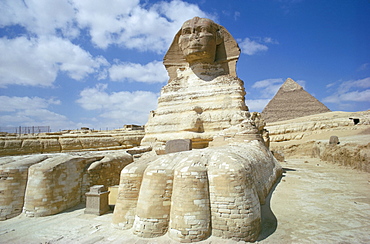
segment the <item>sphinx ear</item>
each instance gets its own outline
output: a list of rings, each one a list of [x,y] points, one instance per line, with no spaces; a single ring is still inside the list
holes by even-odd
[[[220,45],[223,41],[223,39],[222,30],[220,29],[219,28],[216,32],[216,45]]]

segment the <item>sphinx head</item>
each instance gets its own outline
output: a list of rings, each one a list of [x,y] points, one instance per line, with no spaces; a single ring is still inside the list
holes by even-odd
[[[197,63],[215,63],[216,52],[217,46],[221,44],[223,40],[220,33],[219,26],[210,19],[195,17],[192,19],[187,21],[182,25],[178,42],[180,48],[186,61],[190,64]]]
[[[177,69],[185,67],[190,67],[194,64],[203,63],[220,65],[226,73],[236,77],[236,63],[239,57],[240,50],[236,41],[224,27],[215,23],[212,20],[204,18],[195,17],[185,22],[175,36],[171,45],[165,56],[163,61],[170,77],[170,81],[177,77]]]

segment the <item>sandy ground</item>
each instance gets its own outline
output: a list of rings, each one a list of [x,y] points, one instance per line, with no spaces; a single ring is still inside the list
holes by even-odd
[[[261,234],[257,242],[264,243],[370,243],[370,174],[323,162],[317,159],[303,158],[289,159],[282,164],[284,171],[283,176],[274,188],[266,203],[262,208],[263,226]],[[80,206],[53,216],[37,218],[28,218],[22,215],[9,220],[0,222],[0,243],[133,243],[138,244],[161,243],[178,243],[173,241],[166,235],[162,237],[153,239],[143,239],[133,236],[130,230],[124,231],[113,229],[110,224],[113,213],[97,216],[84,214],[84,206]],[[229,244],[237,242],[213,237],[198,243],[216,243]]]

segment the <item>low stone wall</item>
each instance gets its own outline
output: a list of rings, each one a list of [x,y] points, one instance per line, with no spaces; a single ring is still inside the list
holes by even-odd
[[[139,146],[141,141],[145,134],[143,130],[125,131],[127,130],[117,130],[119,131],[103,132],[99,132],[73,133],[69,132],[51,133],[43,133],[35,135],[4,135],[0,137],[0,156],[20,155],[38,153],[50,153],[74,151],[99,150],[110,150],[125,149]]]
[[[102,151],[92,152],[70,153],[4,157],[0,158],[0,220],[8,219],[17,215],[24,211],[27,216],[45,216],[57,213],[74,206],[81,202],[85,202],[85,194],[92,185],[102,185],[109,186],[119,184],[119,179],[120,171],[127,165],[133,161],[133,156],[124,150]]]
[[[365,144],[351,143],[347,143],[343,145],[331,145],[326,142],[319,141],[314,144],[312,150],[312,157],[319,157],[321,160],[341,165],[346,166],[366,172],[370,172],[370,143]]]

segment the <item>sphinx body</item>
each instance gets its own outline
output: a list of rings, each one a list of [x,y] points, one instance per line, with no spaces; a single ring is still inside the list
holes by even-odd
[[[263,128],[263,123],[250,115],[244,99],[245,92],[243,82],[236,77],[235,66],[240,51],[235,41],[225,29],[210,20],[196,17],[182,25],[163,61],[170,77],[169,83],[162,88],[157,110],[152,112],[145,127],[146,133],[141,145],[149,145],[155,148],[153,152],[142,157],[124,168],[121,172],[119,191],[113,217],[113,226],[123,229],[132,229],[133,233],[144,238],[158,237],[167,233],[172,239],[182,242],[194,242],[207,239],[210,235],[240,241],[253,241],[257,239],[261,226],[261,214],[260,207],[272,186],[281,173],[281,168],[264,143],[260,132]],[[174,139],[191,139],[195,150],[173,153],[164,155],[164,143]]]
[[[168,72],[170,79],[167,85],[162,88],[157,109],[150,114],[148,122],[145,126],[145,136],[140,144],[153,146],[159,154],[163,149],[166,141],[179,138],[192,140],[194,148],[205,148],[217,133],[231,126],[238,124],[249,117],[249,112],[244,100],[245,93],[243,81],[236,77],[236,62],[240,54],[240,50],[236,42],[226,29],[210,20],[196,17],[191,20],[185,22],[175,37],[173,42],[164,58],[164,64]]]

